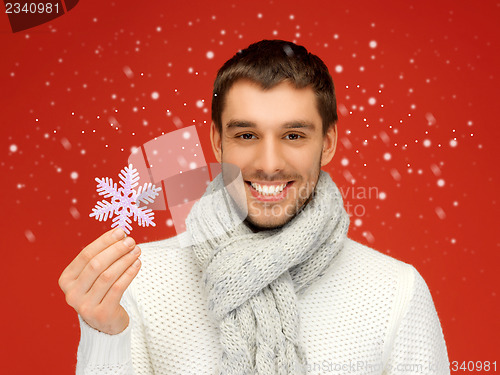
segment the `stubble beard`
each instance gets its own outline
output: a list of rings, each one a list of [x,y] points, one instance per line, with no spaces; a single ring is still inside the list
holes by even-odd
[[[302,189],[298,191],[294,189],[294,193],[298,193],[298,197],[292,205],[285,207],[285,214],[281,216],[283,220],[278,220],[274,222],[261,224],[257,223],[252,217],[251,209],[248,206],[247,210],[248,214],[242,223],[246,224],[254,233],[260,231],[278,229],[284,226],[295,218],[307,205],[313,198],[319,177],[321,170],[321,163],[323,148],[322,148],[317,166],[317,169],[315,174],[314,185],[308,196],[302,197],[301,191],[307,191],[307,184],[311,183],[309,181]],[[221,158],[223,163],[223,150],[221,144]],[[247,204],[251,206],[252,200],[251,202],[247,196]],[[292,212],[289,212],[289,207],[293,208]],[[260,211],[261,207],[257,207]],[[223,168],[222,173],[225,172]]]
[[[320,161],[314,181],[314,185],[308,195],[304,196],[304,194],[307,190],[309,182],[298,191],[294,189],[293,192],[298,196],[293,203],[288,205],[283,210],[279,204],[277,205],[269,204],[262,209],[262,202],[257,203],[254,199],[250,201],[249,205],[255,204],[259,206],[255,208],[260,212],[265,211],[265,218],[271,218],[271,220],[263,219],[264,223],[256,221],[262,216],[253,214],[252,215],[252,210],[249,206],[247,218],[243,221],[254,233],[260,231],[278,229],[284,226],[294,219],[307,205],[313,198],[320,173],[321,167],[321,163]],[[273,215],[273,209],[281,213],[277,215]],[[278,210],[274,209],[278,206]]]

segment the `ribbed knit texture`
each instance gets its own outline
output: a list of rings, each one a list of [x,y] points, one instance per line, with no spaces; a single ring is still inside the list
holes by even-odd
[[[449,374],[447,350],[439,320],[427,285],[415,268],[347,238],[341,252],[322,277],[313,283],[297,300],[301,321],[303,343],[308,355],[308,374],[373,374],[386,375]],[[122,298],[122,304],[130,315],[130,325],[124,332],[113,336],[98,332],[82,321],[82,330],[76,374],[110,375],[115,374],[195,375],[216,373],[222,352],[217,324],[210,316],[202,285],[202,274],[194,254],[182,248],[183,234],[166,240],[141,245],[142,268]],[[123,344],[131,341],[131,348]],[[99,356],[96,351],[108,353]]]
[[[192,242],[187,251],[193,250],[203,271],[203,283],[207,294],[209,310],[219,324],[220,340],[223,348],[220,373],[226,375],[281,374],[306,374],[306,357],[301,340],[299,314],[296,301],[296,292],[302,292],[322,274],[342,249],[349,225],[349,217],[343,206],[341,193],[327,172],[321,171],[311,200],[285,225],[278,229],[253,232],[241,220],[246,217],[246,212],[241,213],[225,186],[221,173],[208,186],[204,195],[192,208],[186,220],[187,233]],[[242,190],[236,201],[246,197]]]

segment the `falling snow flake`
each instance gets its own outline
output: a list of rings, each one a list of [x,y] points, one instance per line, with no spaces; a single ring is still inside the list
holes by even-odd
[[[104,200],[98,202],[89,216],[94,217],[100,221],[104,221],[116,215],[113,219],[112,228],[119,227],[123,229],[128,235],[132,229],[130,216],[141,226],[155,226],[154,219],[154,214],[152,210],[147,208],[147,203],[153,203],[155,198],[159,195],[160,188],[150,183],[146,183],[135,190],[138,184],[139,178],[139,174],[135,168],[131,164],[119,173],[121,187],[117,189],[117,183],[114,183],[112,179],[107,177],[100,179],[96,177],[97,187],[97,192],[107,198],[111,198],[111,202]],[[139,207],[139,203],[145,204]]]
[[[25,230],[25,235],[28,241],[31,243],[35,242],[36,238],[32,231],[28,229]]]

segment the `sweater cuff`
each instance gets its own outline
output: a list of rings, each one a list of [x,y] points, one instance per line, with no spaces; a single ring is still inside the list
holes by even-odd
[[[97,330],[87,324],[78,313],[78,318],[80,322],[81,334],[80,342],[77,355],[79,363],[81,361],[86,364],[96,366],[116,365],[128,363],[131,359],[131,329],[130,322],[125,330],[115,335],[111,335]]]

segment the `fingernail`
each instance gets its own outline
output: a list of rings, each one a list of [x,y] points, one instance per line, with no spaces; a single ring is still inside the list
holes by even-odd
[[[128,237],[123,240],[123,241],[126,246],[131,247],[135,245],[135,241],[130,237]]]
[[[121,239],[125,236],[125,232],[121,228],[117,228],[113,233],[113,235],[116,240],[120,240]]]
[[[137,246],[130,252],[134,255],[136,255],[140,253],[140,248]]]

